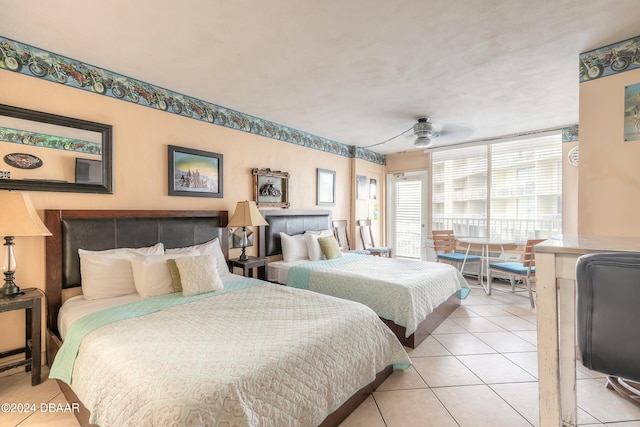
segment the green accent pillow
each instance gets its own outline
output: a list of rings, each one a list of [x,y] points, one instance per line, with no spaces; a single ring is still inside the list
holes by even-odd
[[[340,248],[334,236],[329,236],[323,237],[318,238],[318,242],[320,246],[322,252],[327,259],[332,259],[337,258],[342,256]]]
[[[175,259],[167,259],[167,265],[169,269],[172,279],[175,291],[177,292],[181,292],[183,291],[181,279],[180,275],[179,270],[175,261]]]

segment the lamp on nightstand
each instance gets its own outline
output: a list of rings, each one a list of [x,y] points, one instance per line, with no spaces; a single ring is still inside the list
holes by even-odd
[[[242,252],[239,258],[240,261],[247,261],[248,257],[246,254],[246,247],[248,246],[247,229],[248,226],[264,226],[268,225],[258,210],[256,203],[253,201],[241,201],[237,203],[236,209],[231,219],[228,224],[228,227],[242,227],[242,233],[241,244]]]
[[[5,277],[5,283],[0,289],[0,298],[12,297],[21,294],[20,288],[14,283],[14,275],[16,267],[16,262],[13,250],[15,236],[50,236],[51,234],[41,220],[32,204],[28,194],[12,191],[2,191],[0,194],[0,236],[4,236],[5,242],[4,244],[7,248],[6,258],[0,264]]]

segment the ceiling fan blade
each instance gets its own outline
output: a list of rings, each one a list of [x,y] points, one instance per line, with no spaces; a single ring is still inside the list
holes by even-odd
[[[438,144],[443,144],[450,143],[461,142],[467,139],[473,135],[473,131],[470,127],[460,124],[444,124],[441,128],[436,130],[435,133]]]
[[[441,146],[454,144],[462,142],[468,139],[473,133],[471,127],[461,124],[444,124],[436,122],[434,123],[427,118],[431,126],[431,131],[429,135],[422,135],[415,132],[416,128],[414,124],[414,132],[407,133],[407,136],[414,139],[414,146],[420,148],[433,148]],[[425,136],[430,140],[430,142],[425,139]]]

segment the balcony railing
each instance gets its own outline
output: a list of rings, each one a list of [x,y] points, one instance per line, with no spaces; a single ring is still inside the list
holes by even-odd
[[[489,221],[483,218],[462,217],[458,216],[452,217],[434,216],[432,229],[452,229],[457,237],[490,237],[498,239],[510,240],[518,242],[523,242],[528,239],[547,238],[560,235],[562,231],[562,219],[560,214],[550,214],[538,219],[528,219],[508,218],[492,219]]]
[[[553,237],[561,234],[561,215],[548,215],[541,219],[494,219],[489,221],[490,237],[523,243],[528,239]],[[452,229],[457,237],[488,237],[487,220],[483,218],[477,218],[456,216],[450,217],[436,216],[433,220],[432,229]],[[394,251],[398,257],[420,258],[424,250],[424,244],[421,240],[421,228],[418,224],[399,221],[396,225],[396,239]]]

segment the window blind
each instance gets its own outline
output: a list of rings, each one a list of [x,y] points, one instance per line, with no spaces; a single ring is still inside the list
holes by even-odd
[[[488,237],[522,242],[530,238],[547,238],[561,233],[562,144],[560,132],[540,136],[536,136],[510,141],[434,152],[432,156],[432,229],[453,229],[457,236]]]
[[[475,146],[434,152],[432,156],[432,229],[452,229],[457,237],[485,237],[487,232],[487,195],[488,159],[486,146]]]
[[[396,256],[402,257],[417,258],[421,258],[421,234],[423,221],[422,218],[422,181],[418,179],[402,179],[397,181],[395,187],[396,193],[395,216],[396,238],[395,250]]]

